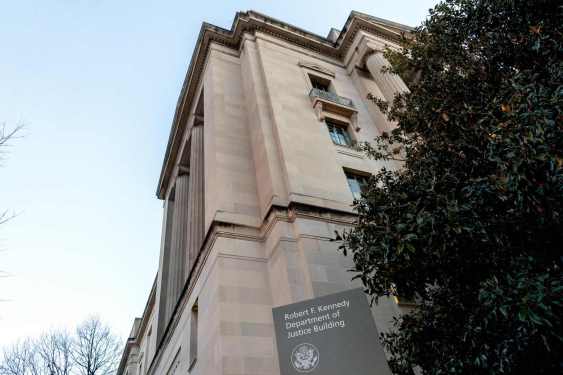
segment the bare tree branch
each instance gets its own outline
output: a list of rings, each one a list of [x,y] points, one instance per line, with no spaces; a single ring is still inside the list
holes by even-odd
[[[7,153],[7,148],[10,147],[10,141],[21,137],[21,132],[25,126],[23,124],[19,124],[9,131],[4,123],[0,125],[0,166],[5,157]],[[14,218],[16,215],[15,213],[11,213],[7,210],[0,212],[0,225]]]
[[[121,354],[121,342],[111,331],[108,326],[103,325],[101,321],[96,317],[92,317],[87,320],[78,327],[76,331],[76,338],[73,352],[73,359],[80,375],[107,375],[114,374]]]
[[[36,361],[34,349],[34,344],[30,339],[16,343],[4,350],[1,363],[0,361],[0,375],[41,375],[37,371],[38,367]]]
[[[9,141],[20,137],[21,131],[24,127],[24,125],[20,124],[16,126],[11,130],[7,130],[6,126],[4,123],[0,125],[0,166],[5,157],[5,155],[7,152],[6,148],[10,146]],[[0,212],[0,225],[1,225],[14,218],[17,215],[13,212],[9,213],[9,210],[4,210],[6,211]],[[5,277],[6,273],[0,269],[0,277]]]
[[[51,375],[70,375],[72,366],[71,358],[72,346],[72,340],[66,331],[54,331],[49,333],[42,335],[35,345],[36,352],[40,360],[40,364],[44,373]]]
[[[29,339],[16,343],[9,347],[5,348],[0,358],[0,375],[115,375],[118,366],[121,352],[121,340],[113,334],[108,326],[103,324],[99,319],[94,317],[88,319],[78,326],[74,336],[69,335],[66,331],[59,330],[51,331],[42,335],[37,340]]]
[[[21,138],[21,132],[25,126],[23,124],[19,124],[9,131],[4,123],[0,125],[0,161],[4,159],[3,154],[4,156],[7,152],[6,148],[10,147],[10,141],[17,138]]]

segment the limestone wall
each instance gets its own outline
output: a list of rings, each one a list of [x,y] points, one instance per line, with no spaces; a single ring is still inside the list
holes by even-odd
[[[311,86],[308,75],[318,69],[330,75],[335,94],[351,99],[357,112],[348,130],[356,142],[369,141],[393,127],[366,98],[367,92],[377,92],[377,88],[364,70],[354,67],[358,59],[345,62],[324,56],[261,32],[243,35],[239,50],[211,42],[202,75],[204,147],[205,223],[206,240],[196,267],[188,279],[179,301],[168,305],[178,306],[170,321],[162,321],[159,309],[166,294],[160,280],[156,287],[155,307],[146,318],[148,327],[138,339],[138,348],[144,355],[143,374],[241,375],[279,375],[271,308],[358,287],[360,282],[352,282],[352,260],[337,251],[337,244],[330,241],[336,230],[343,231],[351,225],[352,198],[343,169],[369,173],[378,171],[384,164],[370,160],[353,149],[333,144],[326,125],[318,116],[309,97]],[[389,330],[392,317],[400,313],[398,305],[391,299],[382,299],[372,309],[377,328],[381,331]],[[197,360],[193,362],[194,308],[197,303]],[[130,375],[139,369],[133,350],[130,355],[132,365],[127,367]],[[167,231],[163,230],[162,253],[170,246]],[[161,256],[158,280],[162,279],[165,257]],[[156,326],[161,330],[162,342],[157,341]],[[165,215],[164,226],[170,221],[170,215]]]
[[[254,226],[260,225],[256,173],[252,150],[247,108],[243,89],[240,59],[229,50],[214,45],[209,54],[204,86],[205,104],[204,130],[205,152],[205,226],[207,230],[213,220],[231,222]]]

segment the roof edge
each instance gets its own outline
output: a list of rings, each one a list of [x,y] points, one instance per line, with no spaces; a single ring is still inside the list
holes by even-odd
[[[347,50],[350,46],[354,31],[352,31],[355,21],[364,23],[364,25],[358,25],[358,29],[365,29],[369,24],[377,35],[394,42],[399,42],[399,34],[413,32],[413,28],[402,24],[375,17],[356,11],[351,12],[336,41],[332,42],[327,38],[287,23],[253,10],[249,10],[245,12],[237,12],[229,30],[203,21],[177,103],[158,183],[156,194],[159,199],[164,199],[166,182],[172,171],[170,155],[179,147],[175,142],[177,133],[182,131],[187,120],[185,110],[189,110],[192,104],[194,92],[199,82],[199,76],[203,69],[210,42],[216,42],[234,49],[239,49],[243,33],[259,30],[263,32],[270,32],[278,36],[283,35],[287,41],[323,54],[340,59],[345,55]]]

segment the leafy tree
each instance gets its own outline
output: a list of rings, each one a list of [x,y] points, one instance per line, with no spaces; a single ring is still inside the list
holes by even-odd
[[[396,374],[411,374],[414,367],[426,374],[554,374],[563,370],[562,286],[563,212],[563,54],[562,33],[563,7],[556,0],[446,0],[437,5],[411,38],[405,38],[402,52],[386,52],[393,71],[406,78],[411,92],[397,95],[392,104],[373,99],[398,128],[362,148],[374,159],[401,160],[403,166],[397,170],[382,170],[371,178],[361,200],[354,203],[359,216],[357,227],[343,234],[342,248],[353,255],[357,275],[373,297],[393,295],[417,299],[417,309],[395,321],[395,331],[382,334],[382,339],[391,356],[390,364]]]

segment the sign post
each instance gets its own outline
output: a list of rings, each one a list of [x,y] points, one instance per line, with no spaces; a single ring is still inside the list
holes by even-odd
[[[275,308],[273,312],[281,375],[319,374],[326,375],[341,375],[345,374],[364,375],[392,375],[378,339],[378,333],[366,297],[360,288]]]

